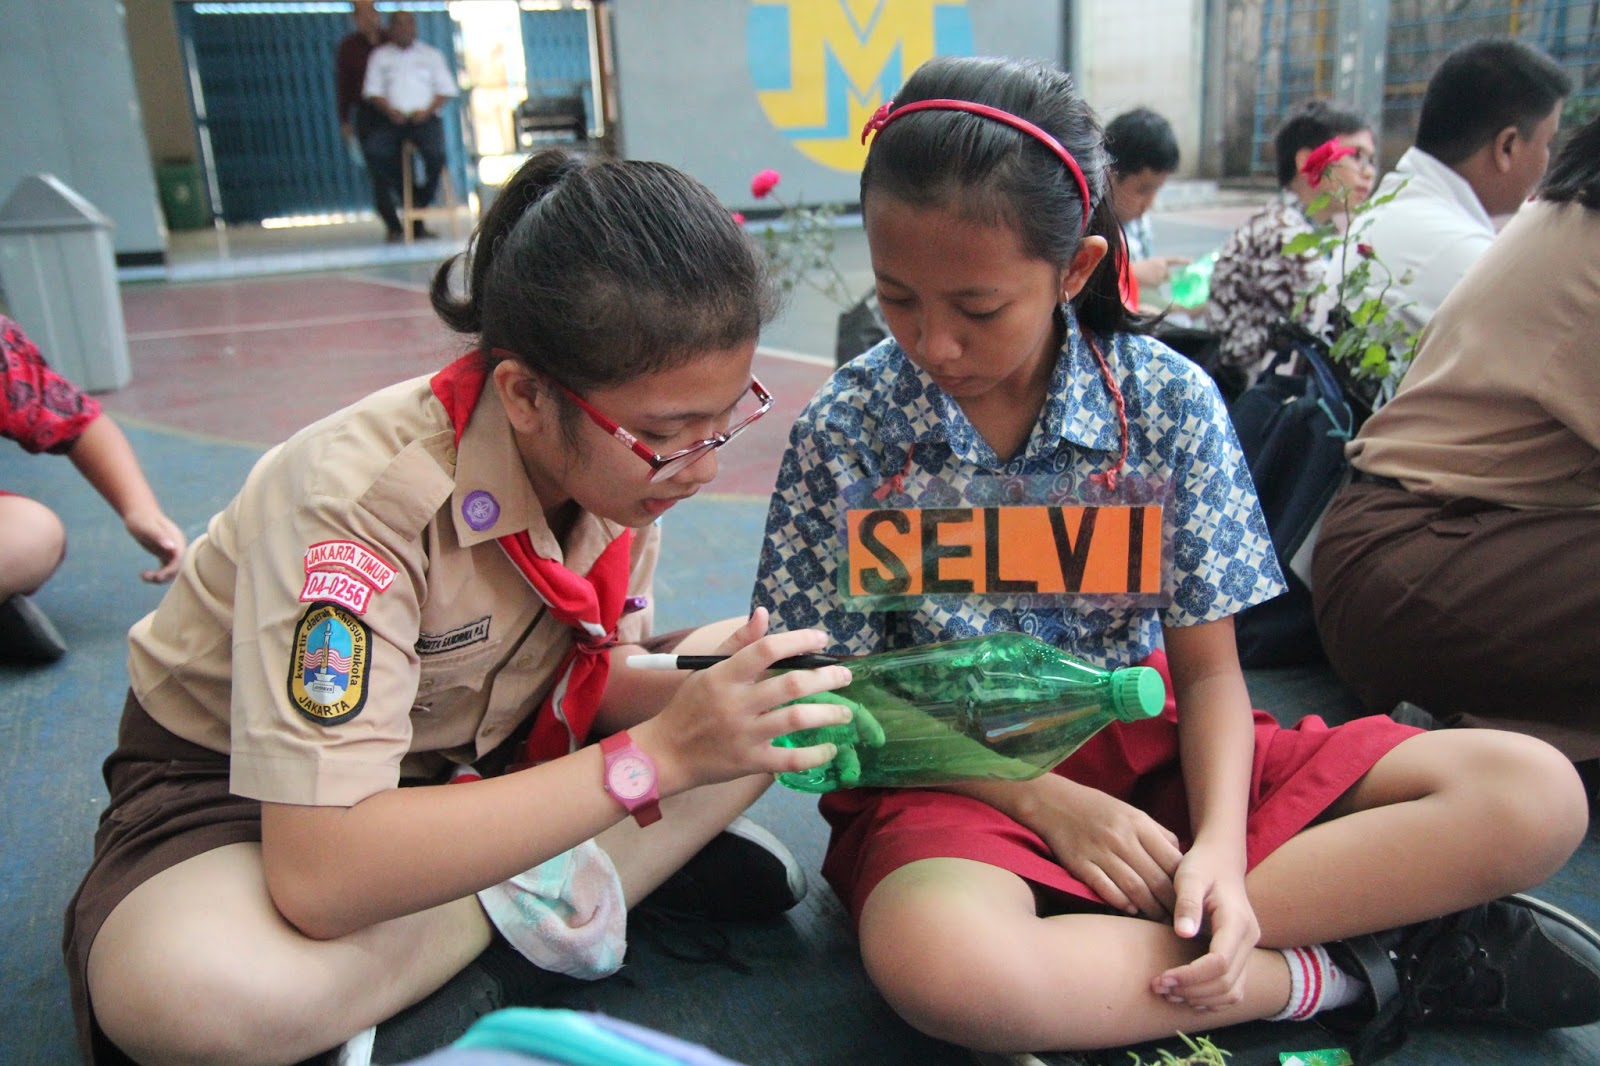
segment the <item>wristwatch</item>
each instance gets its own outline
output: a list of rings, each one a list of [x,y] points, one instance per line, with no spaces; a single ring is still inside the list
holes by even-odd
[[[661,818],[656,765],[645,752],[636,746],[625,730],[602,739],[600,746],[604,759],[603,786],[634,818],[639,826],[648,826]]]

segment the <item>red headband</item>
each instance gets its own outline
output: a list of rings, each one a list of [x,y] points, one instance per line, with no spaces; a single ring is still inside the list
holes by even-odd
[[[1083,206],[1083,232],[1087,232],[1090,226],[1091,206],[1089,187],[1083,172],[1071,153],[1053,136],[1028,120],[991,106],[972,102],[952,99],[925,99],[896,107],[893,101],[883,104],[864,125],[861,136],[862,144],[866,143],[870,134],[881,130],[892,121],[906,114],[923,110],[948,110],[966,112],[1004,123],[1035,138],[1059,157],[1076,181]]]

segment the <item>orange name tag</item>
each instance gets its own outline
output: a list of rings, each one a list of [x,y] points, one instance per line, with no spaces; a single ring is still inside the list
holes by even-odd
[[[1030,594],[1152,594],[1160,591],[1162,506],[1016,506],[981,508],[850,510],[847,514],[849,592],[856,596],[1001,595]]]

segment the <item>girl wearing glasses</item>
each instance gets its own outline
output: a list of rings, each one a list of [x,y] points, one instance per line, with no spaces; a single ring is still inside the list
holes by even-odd
[[[106,778],[111,795],[91,869],[68,912],[65,942],[82,1045],[87,1061],[294,1063],[345,1043],[346,1061],[359,1060],[365,1031],[428,995],[480,957],[479,1003],[526,995],[506,983],[511,947],[544,970],[593,979],[616,970],[624,947],[624,913],[712,840],[780,773],[825,762],[831,746],[787,751],[769,742],[792,729],[839,723],[847,712],[820,703],[773,707],[847,683],[844,667],[769,675],[770,663],[823,645],[818,631],[766,636],[765,612],[691,633],[679,649],[730,653],[727,663],[690,676],[611,668],[649,637],[658,516],[717,475],[716,450],[767,410],[772,398],[750,374],[756,338],[773,305],[770,287],[748,240],[707,188],[662,164],[580,160],[553,151],[533,156],[504,189],[461,259],[465,293],[451,291],[453,259],[437,272],[432,303],[448,326],[473,338],[473,350],[437,374],[388,387],[305,429],[267,454],[193,547],[170,594],[130,632],[131,691]],[[780,910],[804,889],[781,883]]]

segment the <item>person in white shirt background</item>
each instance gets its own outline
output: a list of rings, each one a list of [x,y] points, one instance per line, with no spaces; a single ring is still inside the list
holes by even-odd
[[[424,180],[414,190],[414,205],[424,207],[432,203],[446,159],[444,128],[438,112],[459,92],[442,52],[418,39],[414,14],[398,10],[389,17],[386,43],[373,50],[368,61],[362,95],[380,114],[366,134],[362,146],[377,175],[390,175],[383,191],[392,199],[400,187],[402,147],[408,141],[423,161]],[[414,237],[431,236],[419,220],[412,223]],[[402,240],[404,233],[391,227],[387,236],[390,241]]]
[[[1462,46],[1447,57],[1430,80],[1423,101],[1415,141],[1380,184],[1374,200],[1395,192],[1394,200],[1373,208],[1359,236],[1373,247],[1398,280],[1388,298],[1417,329],[1426,325],[1443,299],[1491,243],[1497,231],[1496,217],[1512,215],[1531,193],[1546,171],[1563,101],[1572,91],[1571,79],[1548,55],[1510,39],[1484,39]]]

